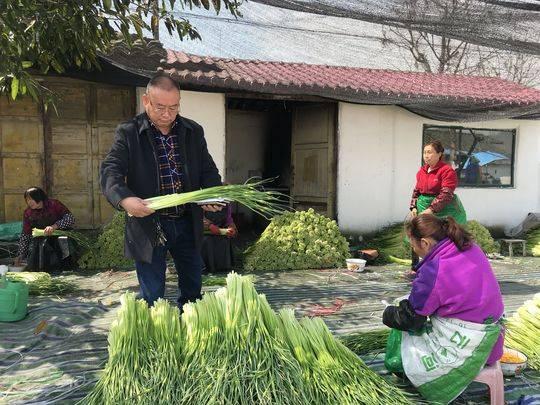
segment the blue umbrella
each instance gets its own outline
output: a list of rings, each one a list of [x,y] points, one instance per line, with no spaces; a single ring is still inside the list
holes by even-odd
[[[483,151],[481,152],[477,152],[472,154],[472,158],[473,157],[477,160],[479,165],[483,166],[490,163],[494,161],[500,160],[509,159],[508,157],[499,153],[490,151]],[[470,157],[465,164],[464,169],[468,167],[470,163]]]

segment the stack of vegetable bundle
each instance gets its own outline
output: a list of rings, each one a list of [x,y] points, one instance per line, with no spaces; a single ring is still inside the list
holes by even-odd
[[[529,231],[526,235],[527,247],[528,253],[536,257],[540,257],[540,227],[534,229]]]
[[[136,301],[133,294],[128,293],[122,297],[122,304],[109,336],[109,361],[96,386],[83,402],[90,404],[121,404],[126,403],[149,404],[288,404],[292,405],[335,404],[410,404],[410,398],[396,387],[392,386],[372,371],[356,356],[335,339],[320,319],[304,319],[298,323],[291,310],[284,310],[277,314],[273,312],[264,296],[257,293],[250,279],[231,273],[227,279],[227,286],[205,296],[196,303],[184,305],[184,313],[180,319],[177,310],[161,299],[150,310],[143,301]]]
[[[472,236],[475,242],[486,254],[491,253],[500,253],[500,247],[499,243],[495,241],[488,229],[477,221],[473,220],[469,220],[466,225],[465,228]]]
[[[536,370],[540,370],[540,292],[532,299],[525,302],[507,322],[506,326],[505,345],[509,347],[523,352],[528,358],[528,365]]]
[[[349,254],[347,240],[340,232],[336,222],[322,215],[316,213],[312,208],[307,211],[288,212],[274,218],[258,240],[245,252],[244,265],[245,270],[280,270],[334,268],[344,266],[345,260]]]
[[[85,269],[101,269],[120,268],[133,266],[133,260],[125,258],[124,253],[125,213],[121,212],[116,212],[111,221],[103,229],[97,240],[82,256],[78,262],[80,268]]]
[[[23,282],[27,284],[29,288],[29,294],[34,296],[41,295],[62,295],[76,291],[76,286],[72,283],[63,279],[62,277],[57,277],[53,278],[49,273],[43,272],[8,272],[6,276],[10,281]]]
[[[392,262],[404,265],[411,265],[411,247],[405,232],[404,223],[396,223],[383,228],[373,236],[366,238],[366,246],[373,249],[377,249],[380,253],[377,262],[382,264]],[[472,236],[474,240],[482,249],[486,253],[494,253],[499,252],[500,246],[492,237],[488,229],[475,220],[471,220],[464,226]]]
[[[379,250],[379,255],[376,262],[381,264],[393,262],[410,266],[411,250],[410,244],[406,236],[403,222],[396,223],[383,228],[371,237],[366,238],[366,246],[369,248]]]
[[[383,329],[364,332],[358,332],[345,335],[340,337],[340,341],[349,349],[357,355],[361,355],[377,351],[384,351],[387,343],[388,337],[390,333],[390,329]]]

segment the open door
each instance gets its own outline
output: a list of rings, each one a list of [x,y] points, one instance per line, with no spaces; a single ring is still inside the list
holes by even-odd
[[[318,212],[331,218],[335,218],[335,186],[336,176],[335,153],[335,132],[336,106],[332,104],[314,104],[296,107],[293,113],[291,148],[292,157],[291,195],[295,209],[305,209],[312,207]]]

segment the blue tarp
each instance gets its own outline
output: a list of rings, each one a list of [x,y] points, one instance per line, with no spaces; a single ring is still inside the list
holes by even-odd
[[[484,151],[480,152],[472,153],[472,156],[477,162],[480,166],[483,166],[497,160],[509,159],[508,157],[499,153],[490,151]],[[466,168],[469,166],[471,158],[469,158],[463,167]]]
[[[0,224],[0,241],[14,241],[18,240],[20,235],[22,231],[22,222],[21,221],[17,222],[12,222],[8,223]]]

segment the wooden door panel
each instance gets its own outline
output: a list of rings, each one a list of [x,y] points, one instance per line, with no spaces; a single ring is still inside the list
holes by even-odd
[[[97,121],[117,121],[119,123],[132,117],[132,101],[131,99],[133,91],[129,88],[107,87],[98,87],[96,91],[97,95],[97,103],[96,107],[97,111]]]
[[[329,129],[333,124],[331,121],[331,110],[325,106],[309,106],[298,108],[294,117],[293,126],[294,138],[293,142],[297,145],[302,144],[307,144],[322,143],[326,144],[333,135]]]
[[[31,186],[44,187],[44,153],[43,126],[38,106],[28,97],[23,97],[14,101],[4,97],[0,97],[0,222],[9,221],[21,221],[26,204],[23,198],[24,191]]]
[[[72,79],[46,77],[46,85],[60,95],[56,110],[51,108],[43,116],[40,107],[27,96],[12,102],[6,97],[0,97],[0,221],[20,220],[26,206],[22,196],[25,189],[34,185],[46,189],[52,197],[63,201],[74,214],[78,228],[95,227],[110,221],[113,210],[101,194],[98,180],[99,164],[111,147],[116,126],[132,117],[135,112],[135,88],[105,85]]]
[[[87,228],[93,224],[93,211],[88,207],[89,201],[91,201],[92,197],[89,192],[79,194],[58,192],[54,194],[56,198],[62,202],[72,213],[75,219],[75,227],[80,227]]]
[[[318,211],[323,212],[330,217],[334,217],[335,185],[335,162],[334,151],[335,129],[335,107],[332,103],[328,105],[312,105],[297,107],[293,113],[291,156],[293,170],[292,179],[291,195],[297,209],[303,209],[307,207],[312,207]]]
[[[10,155],[14,153],[22,153],[26,154],[30,153],[41,154],[43,153],[43,142],[42,133],[43,129],[40,122],[16,119],[11,119],[9,120],[2,120],[0,123],[1,143],[3,152]]]
[[[3,185],[6,190],[11,189],[19,189],[23,191],[30,186],[41,182],[43,176],[42,165],[41,161],[37,159],[30,159],[27,157],[4,157],[2,166],[3,172]]]
[[[87,123],[76,123],[72,124],[62,123],[54,123],[52,126],[52,151],[53,155],[67,154],[87,156],[89,149],[88,141],[89,131]]]
[[[113,215],[116,211],[106,199],[101,192],[100,194],[96,194],[97,199],[95,200],[98,202],[100,217],[102,221],[103,225],[107,223],[112,219]]]
[[[79,120],[86,122],[91,119],[89,111],[90,85],[83,82],[76,81],[68,86],[57,83],[50,86],[59,95],[59,99],[57,103],[56,111],[50,111],[50,116],[51,120],[65,123],[71,120]]]
[[[13,194],[5,194],[4,198],[5,216],[4,222],[22,221],[23,217],[23,213],[27,206],[24,200],[23,196],[23,192],[19,193]]]
[[[115,211],[102,194],[99,185],[99,169],[103,159],[109,151],[112,145],[116,128],[119,124],[132,118],[135,114],[136,97],[134,88],[113,86],[97,86],[96,91],[96,121],[92,127],[93,185],[94,212],[96,223],[102,225],[108,223],[112,218]]]
[[[317,198],[322,198],[326,200],[328,187],[328,155],[326,147],[313,148],[315,147],[299,148],[297,147],[294,152],[293,161],[293,165],[295,168],[295,178],[300,180],[296,182],[295,193],[295,197],[304,199]]]
[[[53,159],[52,163],[54,180],[53,191],[54,195],[69,192],[78,194],[89,190],[89,185],[92,185],[91,173],[88,167],[88,159],[85,157],[69,157],[57,155]]]
[[[113,143],[116,125],[104,125],[102,124],[94,128],[95,134],[97,138],[97,152],[99,156],[105,156],[109,151]]]
[[[0,116],[23,117],[40,117],[39,109],[38,105],[33,101],[31,97],[20,97],[15,100],[13,100],[3,95],[0,98]]]
[[[57,116],[54,112],[50,112],[50,132],[48,152],[48,165],[49,187],[51,195],[64,203],[74,215],[77,227],[90,228],[94,226],[94,216],[93,212],[91,136],[92,106],[91,98],[92,90],[92,84],[78,81],[68,87],[62,84],[56,84],[52,86],[56,91],[60,92],[60,99]]]

